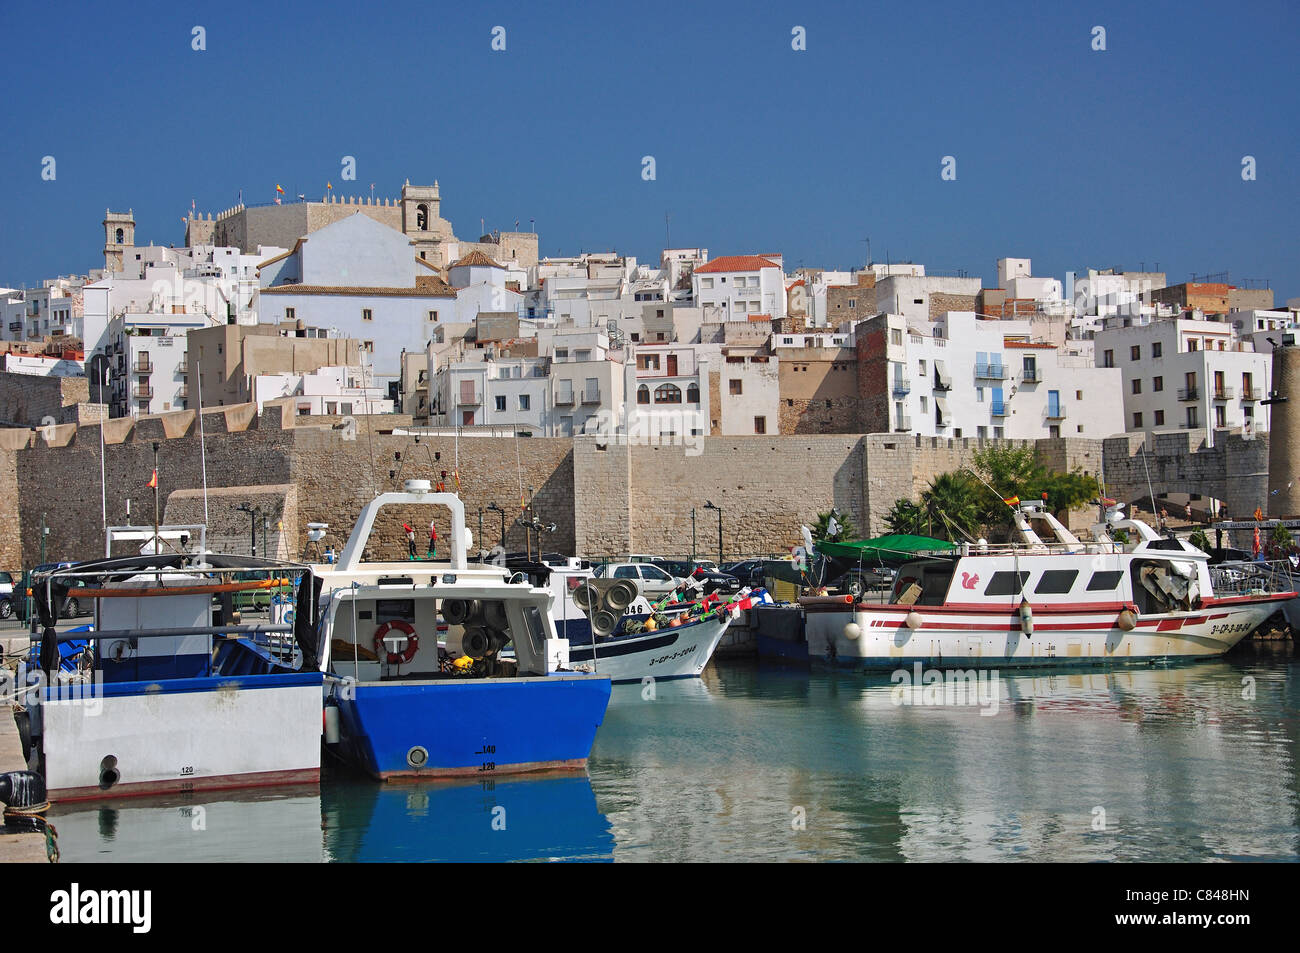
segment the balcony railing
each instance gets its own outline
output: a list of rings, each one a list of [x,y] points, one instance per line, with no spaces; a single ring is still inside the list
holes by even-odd
[[[910,416],[906,416],[899,418],[895,418],[895,420],[893,428],[894,432],[910,432],[912,428]]]
[[[1255,388],[1242,388],[1241,400],[1253,402],[1262,399],[1262,393],[1261,389]]]
[[[910,382],[905,381],[895,380],[892,385],[892,395],[897,398],[905,397],[910,393],[911,389]]]
[[[951,390],[951,382],[943,377],[936,374],[932,388],[933,391],[943,393]]]
[[[138,359],[133,364],[132,373],[146,375],[153,373],[153,365],[151,359]]]
[[[154,388],[149,385],[136,385],[132,390],[133,399],[152,399],[154,395]]]
[[[1005,365],[995,364],[977,364],[975,372],[977,378],[981,379],[1002,380],[1007,379],[1008,375],[1008,370]]]
[[[1199,400],[1200,396],[1200,392],[1198,387],[1190,387],[1180,388],[1178,392],[1178,397],[1179,401],[1192,401]]]
[[[1234,390],[1230,387],[1216,387],[1213,393],[1213,400],[1218,401],[1224,401],[1234,399]]]
[[[472,406],[480,405],[482,402],[481,394],[476,391],[460,391],[458,403],[461,405]]]
[[[1051,420],[1064,420],[1066,415],[1065,416],[1064,408],[1059,406],[1049,406],[1046,415],[1046,419]]]
[[[1004,417],[1008,416],[1007,405],[1003,402],[993,402],[990,407],[991,416],[996,417]]]
[[[599,404],[601,400],[599,389],[593,390],[584,390],[582,396],[582,404]]]
[[[1036,368],[1027,368],[1023,370],[1021,379],[1022,383],[1029,384],[1038,383],[1042,381],[1042,371]]]
[[[573,391],[557,392],[555,399],[555,405],[562,406],[573,405],[575,401],[575,396]]]

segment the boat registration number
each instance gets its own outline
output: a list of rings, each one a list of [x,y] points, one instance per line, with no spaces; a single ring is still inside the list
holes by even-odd
[[[695,652],[697,646],[689,646],[691,647],[681,649],[674,653],[651,659],[649,665],[654,665],[675,660]]]
[[[1210,635],[1218,635],[1235,634],[1241,632],[1247,631],[1250,627],[1248,623],[1227,623],[1213,626],[1211,627]]]

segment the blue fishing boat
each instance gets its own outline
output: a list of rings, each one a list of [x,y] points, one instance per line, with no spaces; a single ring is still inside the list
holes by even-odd
[[[552,593],[531,584],[527,577],[496,566],[467,563],[470,534],[465,526],[463,504],[455,494],[430,492],[429,481],[407,480],[403,491],[381,494],[365,506],[337,563],[315,567],[322,584],[317,632],[322,671],[326,678],[325,740],[327,750],[376,778],[494,775],[585,766],[610,696],[610,678],[571,669],[568,641],[557,636],[550,612]],[[450,513],[450,561],[405,559],[371,560],[365,557],[380,510],[392,508],[411,526],[418,508],[443,507]],[[446,642],[461,649],[453,654],[438,646],[439,616],[446,622]],[[500,651],[509,644],[514,658],[503,658]]]

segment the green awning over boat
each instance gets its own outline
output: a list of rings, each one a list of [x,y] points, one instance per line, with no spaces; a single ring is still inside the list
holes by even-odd
[[[891,563],[900,564],[925,555],[949,555],[957,552],[958,547],[947,541],[928,537],[904,534],[892,534],[875,538],[841,543],[821,541],[815,543],[815,549],[820,553],[831,558],[871,564]]]

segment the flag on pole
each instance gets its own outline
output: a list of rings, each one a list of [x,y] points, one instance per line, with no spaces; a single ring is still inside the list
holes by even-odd
[[[157,488],[158,486],[157,470],[153,469],[150,481],[146,484],[148,488]]]
[[[1019,505],[1020,499],[1018,495],[1010,498],[1004,498],[1003,501],[1005,505],[1012,506]]]
[[[1261,521],[1265,518],[1261,508],[1257,506],[1253,514],[1256,521]]]
[[[457,494],[461,489],[459,478],[458,469],[453,469],[453,478],[455,485]]]
[[[277,183],[275,189],[276,189],[276,193],[281,195],[285,194],[285,191],[280,184]]]
[[[1254,528],[1252,546],[1252,557],[1256,557],[1260,554],[1262,547],[1260,532],[1259,526]]]
[[[332,190],[332,183],[327,181],[327,190]]]

